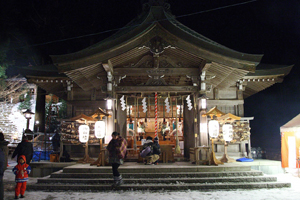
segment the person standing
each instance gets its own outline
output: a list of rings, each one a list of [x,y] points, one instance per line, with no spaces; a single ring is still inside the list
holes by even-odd
[[[16,149],[15,150],[12,155],[12,160],[16,155],[19,158],[20,155],[24,155],[26,158],[26,164],[30,164],[31,159],[32,161],[33,155],[33,146],[31,142],[29,142],[27,136],[23,136],[22,141],[22,142],[18,144]]]
[[[0,200],[3,200],[4,198],[4,190],[3,177],[6,166],[7,168],[7,163],[5,161],[5,156],[4,152],[0,149]]]
[[[4,139],[4,135],[1,131],[0,134],[0,200],[3,200],[4,196],[4,191],[3,178],[4,172],[7,168],[8,162],[8,148],[7,146],[9,142]]]
[[[60,136],[58,132],[56,132],[52,138],[52,144],[53,150],[54,152],[58,152],[59,151],[60,143]]]
[[[31,171],[31,167],[27,164],[26,163],[26,158],[24,155],[20,155],[18,159],[18,164],[14,167],[12,171],[16,175],[15,178],[16,185],[15,190],[15,199],[18,199],[20,194],[21,194],[21,198],[22,198],[26,197],[24,196],[28,179],[28,173],[29,175]]]
[[[119,166],[123,164],[126,153],[127,147],[127,143],[125,139],[120,136],[120,133],[116,132],[113,132],[112,134],[112,138],[107,147],[107,149],[109,153],[109,162],[112,166],[112,168],[114,179],[114,184],[111,186],[118,186],[122,184],[123,184],[123,180],[118,170]]]

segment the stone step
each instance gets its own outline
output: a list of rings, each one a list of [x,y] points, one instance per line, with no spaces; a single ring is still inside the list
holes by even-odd
[[[156,172],[148,173],[123,173],[120,171],[118,171],[122,174],[123,178],[172,178],[192,177],[190,178],[197,177],[222,177],[249,176],[261,176],[264,174],[260,171],[253,170],[251,171],[229,172],[170,172],[160,173]],[[106,173],[61,173],[61,171],[53,173],[49,176],[52,178],[105,178],[111,178],[112,176],[112,172]]]
[[[220,183],[233,182],[237,183],[250,182],[276,182],[278,178],[274,177],[267,177],[263,176],[261,177],[217,177],[195,178],[154,178],[150,179],[140,178],[123,178],[124,182],[127,184],[136,184],[161,183],[167,184],[190,183]],[[46,178],[42,179],[38,179],[38,184],[78,184],[112,184],[114,179],[110,178],[96,178],[92,179],[68,178],[60,179],[62,178],[50,178],[44,179]]]
[[[173,168],[168,167],[168,165],[154,165],[149,166],[143,165],[139,165],[138,167],[128,168],[123,168],[121,167],[117,170],[121,173],[152,173],[156,172],[161,173],[166,172],[240,172],[251,171],[251,166],[217,166],[199,167],[195,166],[191,167],[184,166],[184,167],[180,166]],[[81,167],[83,168],[77,167],[72,166],[70,167],[65,167],[63,170],[64,173],[111,173],[113,168],[109,167]]]
[[[266,182],[252,183],[228,183],[224,184],[224,183],[209,184],[203,183],[205,184],[188,184],[180,182],[176,184],[124,184],[116,188],[112,188],[111,185],[105,184],[98,184],[94,185],[86,184],[75,185],[53,184],[35,184],[27,186],[27,190],[59,191],[64,191],[68,190],[73,191],[100,191],[121,190],[128,190],[157,191],[164,190],[169,191],[174,190],[178,191],[183,190],[197,190],[220,189],[251,189],[272,188],[276,188],[291,187],[291,183]]]

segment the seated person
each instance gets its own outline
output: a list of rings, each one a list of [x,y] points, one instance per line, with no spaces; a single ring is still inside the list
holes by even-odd
[[[157,144],[154,144],[152,140],[152,137],[150,136],[149,135],[146,139],[146,140],[142,148],[142,150],[146,149],[149,145],[150,146],[151,150],[147,155],[145,159],[146,159],[146,160],[145,164],[149,165],[153,164],[159,159],[160,149],[159,150]]]

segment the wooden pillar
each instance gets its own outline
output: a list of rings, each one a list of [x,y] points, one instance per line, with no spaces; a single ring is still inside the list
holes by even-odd
[[[67,102],[67,116],[68,118],[72,118],[73,116],[73,106]]]
[[[219,100],[219,89],[218,88],[214,88],[213,92],[214,96],[214,100]]]
[[[187,109],[187,105],[185,100],[184,102],[183,111],[184,121],[183,119],[184,127],[184,157],[188,158],[189,156],[189,152],[190,148],[194,148],[195,147],[195,143],[196,137],[195,139],[194,121],[194,114],[195,110],[194,109],[190,110]]]
[[[39,124],[36,124],[35,122],[34,131],[44,132],[45,130],[45,101],[46,91],[38,87],[37,90],[36,106],[35,115],[35,121],[39,121]]]
[[[116,118],[116,131],[119,132],[122,137],[126,139],[127,127],[126,128],[127,124],[127,121],[126,110],[122,111],[122,108],[119,104],[117,107]]]

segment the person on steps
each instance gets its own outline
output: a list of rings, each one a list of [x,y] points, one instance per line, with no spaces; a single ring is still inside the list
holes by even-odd
[[[112,168],[114,179],[114,184],[111,186],[118,186],[122,184],[123,184],[123,180],[118,170],[119,166],[123,164],[126,153],[127,147],[127,143],[125,139],[120,136],[120,133],[116,132],[113,132],[112,134],[112,138],[107,147],[107,149],[109,153],[109,162],[112,166]]]

